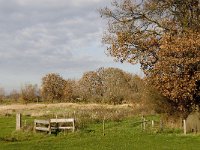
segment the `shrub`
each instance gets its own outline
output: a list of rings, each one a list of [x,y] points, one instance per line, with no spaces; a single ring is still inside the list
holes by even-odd
[[[20,93],[16,90],[12,90],[9,95],[9,99],[14,100],[16,103],[20,98]]]
[[[59,74],[51,73],[49,74],[48,74],[44,77],[42,78],[41,93],[43,101],[54,102],[56,100],[60,101],[61,103],[61,101],[64,97],[64,89],[66,88],[67,91],[66,82]]]
[[[65,102],[72,102],[73,100],[73,86],[72,88],[73,81],[72,80],[69,80],[65,81],[64,85],[63,94],[63,98]]]
[[[36,102],[38,99],[38,95],[39,97],[38,93],[39,93],[37,85],[27,84],[25,86],[21,88],[20,99],[21,97],[22,102],[26,104],[32,102]]]

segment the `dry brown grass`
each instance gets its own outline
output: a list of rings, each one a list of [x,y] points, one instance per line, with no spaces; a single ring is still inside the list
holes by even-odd
[[[84,104],[66,103],[58,103],[56,104],[26,104],[28,105],[20,104],[2,105],[0,105],[0,114],[3,115],[8,114],[12,114],[10,115],[17,113],[17,112],[22,113],[25,115],[38,116],[42,116],[46,114],[47,113],[55,113],[59,114],[64,112],[73,111],[79,111],[88,110],[86,111],[105,109],[114,109],[125,110],[128,108],[133,108],[133,105],[130,104],[116,105],[90,104]]]
[[[104,119],[112,121],[119,121],[123,119],[134,115],[134,110],[132,105],[112,105],[92,104],[84,104],[64,103],[59,103],[55,104],[29,104],[25,105],[21,104],[3,105],[0,105],[0,115],[14,115],[17,113],[22,113],[23,116],[30,116],[34,118],[44,118],[48,119],[56,117],[61,118],[66,117],[64,118],[74,117],[76,120],[76,124],[77,128],[81,129],[87,126],[89,124],[87,123],[96,122],[100,122]]]

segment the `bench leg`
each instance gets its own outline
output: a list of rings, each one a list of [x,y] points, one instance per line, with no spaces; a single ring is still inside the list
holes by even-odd
[[[51,124],[49,119],[49,127],[48,125],[49,130],[49,134],[51,134]]]
[[[73,128],[72,130],[74,133],[75,129],[75,121],[73,121]]]
[[[34,129],[33,130],[35,134],[36,132],[36,128],[37,124],[38,123],[34,122]]]

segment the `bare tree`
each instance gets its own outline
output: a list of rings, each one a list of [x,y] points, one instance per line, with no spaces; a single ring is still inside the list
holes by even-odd
[[[66,82],[59,74],[51,73],[49,74],[48,74],[42,78],[41,93],[43,100],[47,102],[54,102],[56,100],[61,101],[63,98],[63,94],[66,83]]]
[[[38,97],[38,89],[37,85],[27,84],[25,84],[21,89],[20,97],[21,97],[22,102],[26,104],[32,102],[36,102]]]
[[[5,92],[4,88],[0,87],[0,102],[4,102],[3,101],[5,98]]]

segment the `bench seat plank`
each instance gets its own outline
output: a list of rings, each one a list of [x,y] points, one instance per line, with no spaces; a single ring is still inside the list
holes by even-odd
[[[34,120],[35,123],[44,124],[49,124],[50,123],[49,120]]]
[[[49,131],[49,128],[41,127],[37,127],[34,129],[38,130],[43,131]]]
[[[69,118],[67,119],[50,119],[50,122],[53,123],[63,123],[74,122],[74,118]]]

